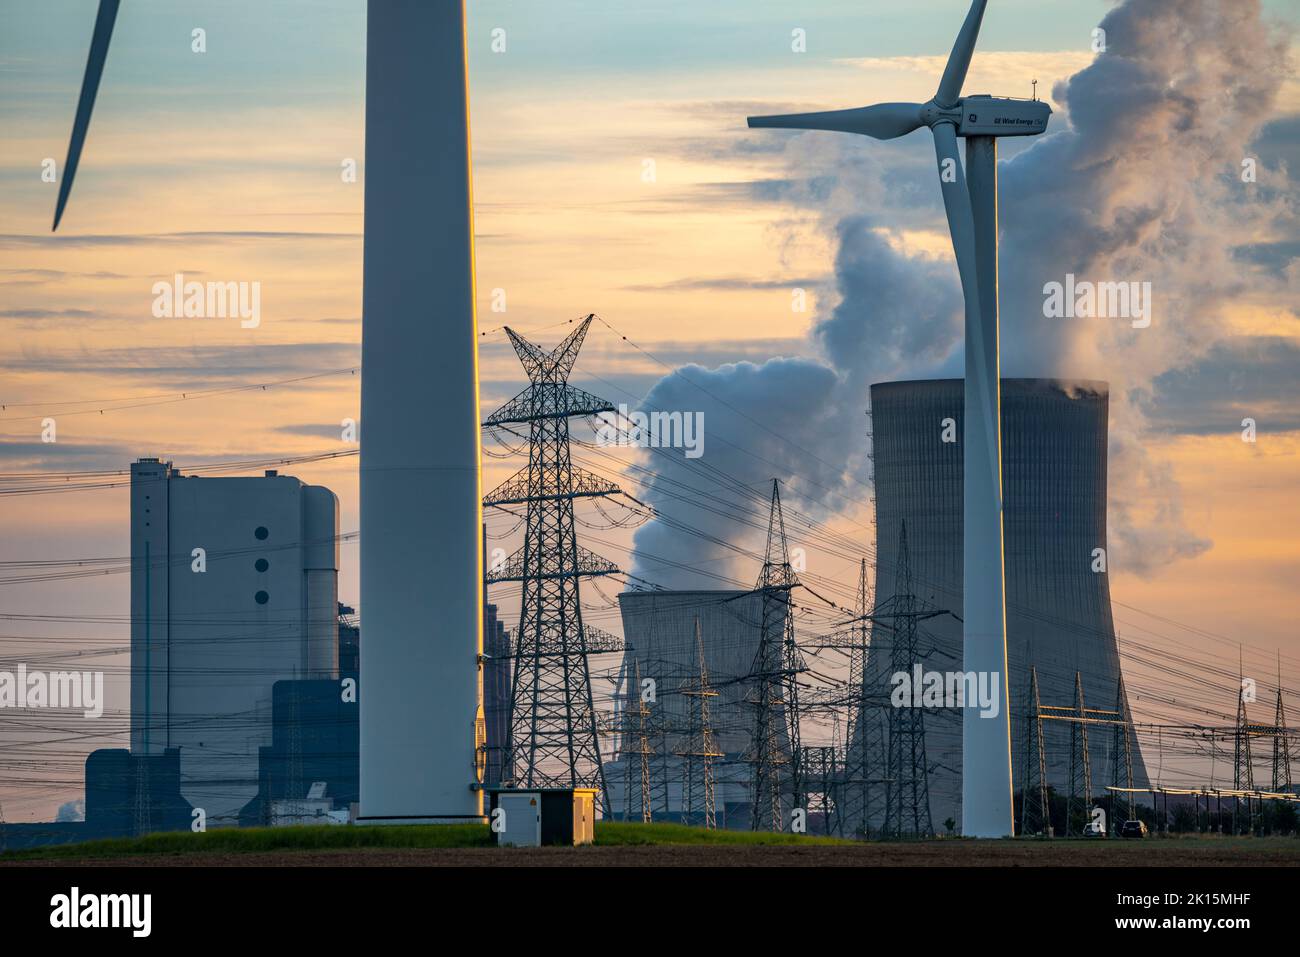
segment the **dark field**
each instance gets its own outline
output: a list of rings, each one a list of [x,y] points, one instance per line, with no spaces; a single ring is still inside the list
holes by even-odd
[[[140,842],[101,842],[92,848],[63,847],[0,859],[0,865],[240,867],[323,866],[634,866],[638,867],[753,866],[811,867],[854,866],[1134,867],[1300,866],[1300,838],[1229,838],[1217,837],[1133,840],[1016,840],[984,841],[946,840],[861,844],[769,835],[767,844],[760,835],[697,832],[683,827],[657,833],[636,825],[598,830],[598,845],[578,848],[498,848],[482,845],[476,836],[472,845],[448,846],[444,841],[419,840],[424,846],[397,846],[386,837],[382,846],[311,846],[302,834],[294,835],[296,847],[265,847],[273,835],[235,846],[229,841],[204,841],[209,835],[182,835],[192,847],[162,846],[142,848]],[[377,829],[357,829],[371,834]]]

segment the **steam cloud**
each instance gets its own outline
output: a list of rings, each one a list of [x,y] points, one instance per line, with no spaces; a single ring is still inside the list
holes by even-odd
[[[1272,115],[1287,64],[1287,34],[1263,19],[1258,0],[1127,0],[1102,19],[1108,49],[1052,91],[1057,110],[1048,133],[1001,164],[1003,375],[1103,379],[1111,382],[1110,545],[1113,568],[1144,573],[1203,552],[1212,544],[1185,525],[1175,478],[1146,445],[1157,376],[1190,365],[1232,334],[1223,311],[1236,297],[1282,295],[1288,278],[1242,264],[1233,249],[1286,233],[1296,214],[1285,167],[1259,167],[1257,184],[1242,183],[1240,172],[1252,141]],[[821,358],[777,358],[705,369],[690,366],[661,380],[646,397],[647,408],[704,410],[709,462],[757,488],[779,475],[805,510],[865,515],[868,385],[885,379],[961,376],[962,302],[953,262],[905,248],[899,227],[946,232],[928,133],[881,145],[864,138],[814,132],[788,135],[784,157],[793,177],[782,189],[781,201],[818,211],[818,227],[837,244],[833,277],[839,301],[813,325],[812,345]],[[1095,281],[1152,282],[1155,305],[1151,327],[1137,330],[1121,319],[1044,319],[1043,286],[1068,274]],[[754,577],[753,563],[717,549],[710,554],[654,521],[637,531],[638,551],[745,580]],[[666,494],[673,480],[703,487],[697,472],[659,460],[664,478],[646,491],[650,500],[720,538],[735,538],[734,520],[673,501]],[[639,558],[637,573],[675,587],[700,586],[698,575]],[[721,444],[724,435],[753,454]],[[773,436],[790,436],[799,449]]]

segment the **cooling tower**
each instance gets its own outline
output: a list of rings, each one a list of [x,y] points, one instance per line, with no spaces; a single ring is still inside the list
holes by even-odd
[[[482,815],[476,737],[483,723],[478,659],[482,649],[481,499],[466,55],[463,0],[376,0],[368,6],[363,320],[362,437],[360,476],[361,608],[366,637],[361,646],[360,743],[360,817],[366,821],[453,820]]]
[[[680,820],[683,808],[683,760],[675,755],[684,749],[684,730],[691,726],[690,712],[699,702],[681,690],[698,677],[698,663],[695,624],[698,619],[709,683],[718,696],[710,699],[710,722],[716,747],[723,755],[713,761],[716,789],[715,805],[719,828],[748,829],[751,816],[751,766],[747,761],[756,713],[748,700],[753,686],[747,679],[752,671],[762,625],[763,596],[755,591],[700,590],[628,592],[618,595],[627,651],[624,657],[625,680],[630,682],[638,671],[642,681],[654,681],[654,700],[647,702],[650,737],[650,804],[654,820]],[[605,765],[614,816],[641,820],[640,766],[634,753],[630,775],[623,756]],[[783,707],[774,708],[774,720],[783,729],[787,718]],[[789,754],[788,734],[779,731],[781,752]],[[636,742],[620,741],[620,751],[635,749]]]
[[[1096,549],[1106,549],[1108,385],[1103,382],[1005,378],[1001,384],[1007,631],[1014,784],[1018,793],[1025,770],[1025,717],[1030,665],[1036,666],[1043,706],[1073,706],[1075,671],[1081,672],[1086,707],[1115,710],[1120,671],[1106,572],[1094,570]],[[963,380],[876,383],[871,390],[877,522],[876,598],[882,602],[895,593],[900,531],[905,521],[915,595],[935,608],[962,614]],[[962,720],[959,710],[928,709],[925,715],[931,810],[936,826],[949,817],[960,822]],[[919,650],[928,671],[962,670],[962,625],[950,614],[921,621]],[[1053,721],[1045,726],[1048,782],[1061,794],[1066,790],[1069,755],[1067,724]],[[1089,738],[1094,797],[1110,784],[1114,754],[1112,728],[1094,726]],[[886,652],[871,654],[867,677],[879,688],[888,686],[891,663]],[[1135,785],[1147,783],[1141,756],[1134,754]],[[888,639],[878,628],[877,643]]]

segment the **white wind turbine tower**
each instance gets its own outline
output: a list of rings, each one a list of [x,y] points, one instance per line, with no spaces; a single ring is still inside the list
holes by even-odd
[[[365,434],[361,454],[361,600],[366,636],[361,649],[360,740],[361,820],[374,822],[467,820],[482,817],[481,766],[476,737],[481,728],[482,591],[480,441],[464,0],[372,0],[368,5],[367,36],[362,418]],[[101,0],[57,201],[54,230],[64,213],[87,133],[121,0]]]
[[[841,131],[888,140],[927,126],[933,134],[940,182],[965,303],[965,404],[963,438],[964,487],[963,586],[963,669],[999,675],[1000,705],[996,718],[983,718],[976,707],[965,708],[963,722],[962,835],[999,838],[1013,833],[1011,753],[1007,690],[999,380],[997,163],[996,137],[1012,135],[1035,135],[1045,131],[1051,109],[1041,101],[961,94],[987,0],[974,0],[954,45],[934,98],[925,103],[886,103],[857,109],[749,118],[749,127]],[[966,170],[964,175],[957,149],[957,136],[966,137]]]

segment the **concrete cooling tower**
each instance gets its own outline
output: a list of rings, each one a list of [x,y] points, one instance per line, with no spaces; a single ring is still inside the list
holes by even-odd
[[[1096,549],[1106,549],[1108,384],[1102,382],[1004,378],[1001,390],[1007,624],[1013,768],[1019,818],[1019,791],[1025,772],[1026,715],[1030,665],[1036,666],[1043,706],[1073,707],[1076,670],[1081,674],[1086,708],[1115,709],[1120,672],[1107,573],[1094,570]],[[914,594],[933,607],[962,614],[963,453],[963,381],[955,379],[882,383],[871,387],[877,523],[876,601],[881,603],[895,593],[901,528],[906,525]],[[960,822],[962,723],[958,709],[927,709],[925,715],[931,813],[937,830],[949,816]],[[950,614],[921,621],[918,651],[925,671],[961,671],[962,625]],[[1066,793],[1069,764],[1069,726],[1064,722],[1045,723],[1048,783],[1060,794]],[[1089,735],[1093,795],[1103,794],[1116,759],[1112,728],[1094,726]],[[892,670],[888,652],[870,654],[867,679],[887,688]],[[1146,785],[1146,771],[1133,743],[1134,786]],[[877,645],[888,634],[877,628]]]
[[[716,823],[722,828],[741,829],[750,827],[752,769],[748,761],[755,711],[747,699],[751,686],[748,681],[758,648],[764,601],[759,592],[708,590],[628,592],[618,595],[627,648],[624,657],[624,681],[653,680],[655,687],[654,701],[648,707],[650,783],[648,801],[654,821],[683,819],[684,764],[678,753],[684,750],[683,730],[691,725],[688,712],[699,703],[681,691],[699,676],[695,626],[698,619],[709,683],[718,696],[711,699],[710,723],[719,757],[714,760]],[[633,755],[631,768],[625,752],[636,749],[636,741],[620,740],[620,756],[605,766],[614,817],[641,820],[642,794],[639,763]],[[786,718],[783,708],[777,706],[773,720],[784,729]],[[781,752],[789,754],[788,735],[779,732]]]

